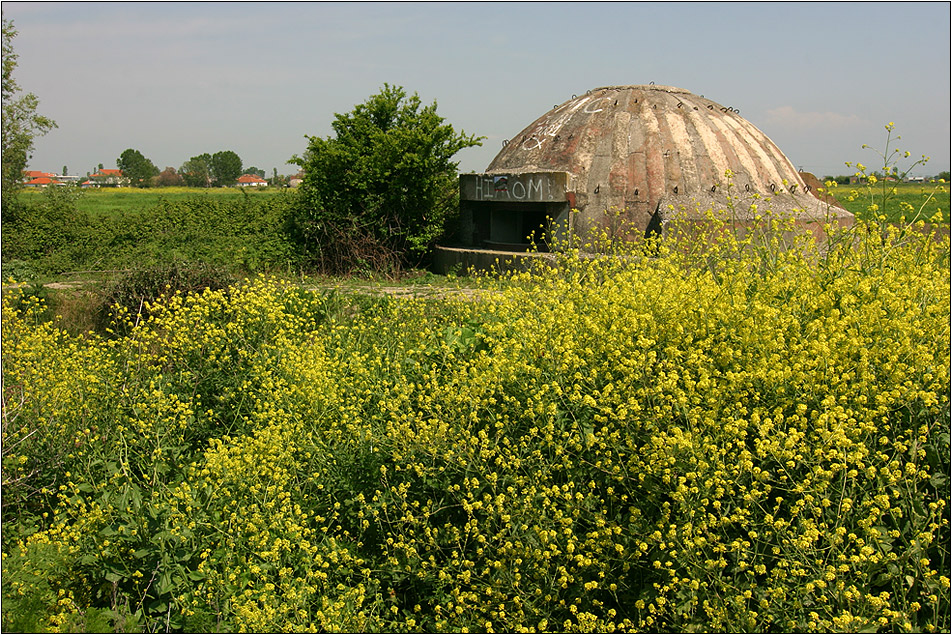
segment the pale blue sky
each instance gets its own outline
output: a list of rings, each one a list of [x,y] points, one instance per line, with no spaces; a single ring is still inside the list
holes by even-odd
[[[38,141],[30,169],[85,174],[100,163],[112,168],[124,148],[137,148],[161,169],[206,151],[235,150],[246,165],[287,174],[297,170],[285,161],[306,149],[305,135],[329,136],[334,113],[347,112],[388,83],[418,94],[459,130],[487,137],[483,146],[457,154],[461,171],[484,171],[502,144],[555,105],[598,86],[654,83],[681,87],[734,108],[777,143],[795,165],[820,175],[850,173],[843,161],[859,161],[876,167],[876,155],[861,145],[884,146],[886,122],[894,121],[901,149],[933,158],[918,174],[931,175],[950,168],[950,3],[335,3],[53,3],[3,2],[2,13],[20,31],[13,45],[20,58],[15,76],[23,89],[39,96],[41,113],[53,117],[60,127]]]

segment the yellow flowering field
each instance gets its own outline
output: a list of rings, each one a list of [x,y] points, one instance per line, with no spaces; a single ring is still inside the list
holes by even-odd
[[[3,298],[3,630],[368,631],[408,632],[677,631],[948,631],[950,627],[950,287],[949,244],[910,229],[860,224],[817,244],[766,219],[742,239],[716,231],[643,244],[604,242],[599,255],[569,247],[547,265],[500,278],[479,299],[353,299],[264,277],[220,291],[166,297],[141,321],[127,314],[128,335],[70,337],[54,323],[37,320],[42,307],[10,290]]]

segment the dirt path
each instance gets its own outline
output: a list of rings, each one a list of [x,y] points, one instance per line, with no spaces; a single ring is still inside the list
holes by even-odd
[[[493,292],[485,289],[461,288],[444,287],[428,285],[395,286],[385,285],[361,285],[357,284],[339,285],[326,285],[306,286],[305,288],[312,291],[338,291],[344,293],[354,293],[377,297],[412,298],[427,298],[440,299],[456,297],[461,297],[468,300],[478,299]]]

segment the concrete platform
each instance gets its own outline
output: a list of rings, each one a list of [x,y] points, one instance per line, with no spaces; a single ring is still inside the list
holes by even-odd
[[[554,264],[556,258],[550,253],[524,252],[437,246],[434,250],[431,270],[435,273],[442,275],[450,273],[464,274],[471,269],[478,271],[501,273],[513,271],[524,271],[529,269],[533,262],[541,260],[549,264]]]

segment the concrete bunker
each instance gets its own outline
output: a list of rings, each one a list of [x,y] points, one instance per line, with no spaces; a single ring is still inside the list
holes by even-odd
[[[759,197],[758,207],[795,218],[797,224],[819,232],[824,222],[852,223],[852,215],[821,200],[774,143],[733,109],[680,88],[656,85],[599,87],[554,107],[508,141],[483,173],[460,175],[460,220],[448,246],[437,249],[436,266],[453,261],[446,249],[508,253],[527,252],[533,244],[541,251],[548,249],[544,236],[558,236],[569,229],[579,235],[609,221],[616,214],[637,232],[662,232],[675,217],[700,221],[706,211],[732,209],[739,223],[753,220],[749,205]]]
[[[460,176],[461,214],[458,235],[463,244],[506,251],[526,251],[531,244],[541,251],[548,251],[550,231],[554,229],[557,234],[568,226],[570,213],[574,203],[570,191],[570,175],[564,172],[524,172],[492,174],[465,174]]]

